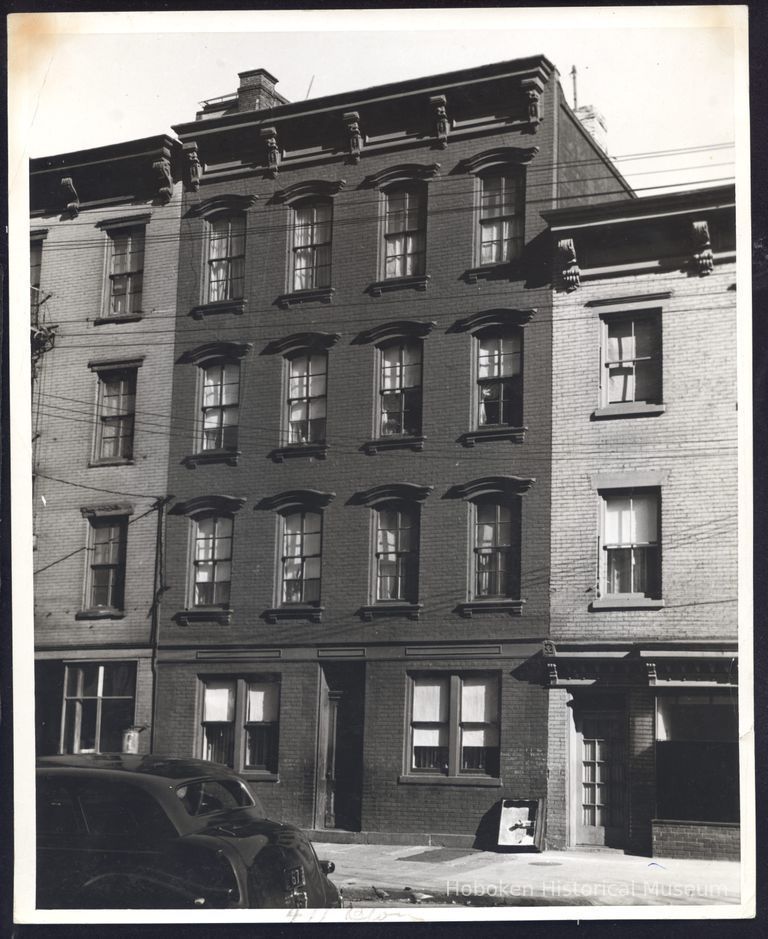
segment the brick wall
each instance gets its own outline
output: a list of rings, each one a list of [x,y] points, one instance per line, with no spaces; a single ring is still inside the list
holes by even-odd
[[[654,819],[652,823],[653,857],[714,859],[739,861],[740,857],[740,828],[738,824],[671,821]]]
[[[570,773],[569,767],[572,713],[568,705],[571,695],[567,688],[554,688],[549,691],[548,723],[547,730],[547,805],[546,844],[548,848],[565,849],[570,843],[569,829]]]

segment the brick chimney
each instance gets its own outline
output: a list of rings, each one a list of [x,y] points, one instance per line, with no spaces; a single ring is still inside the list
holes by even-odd
[[[593,106],[587,105],[575,108],[575,114],[584,128],[593,138],[602,151],[607,154],[608,150],[607,145],[607,128],[604,116]]]
[[[240,84],[237,92],[238,106],[238,112],[269,109],[289,102],[274,89],[279,80],[264,69],[256,69],[239,73]]]

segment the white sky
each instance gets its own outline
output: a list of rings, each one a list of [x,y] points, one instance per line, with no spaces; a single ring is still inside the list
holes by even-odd
[[[192,120],[200,100],[236,91],[240,71],[264,66],[279,79],[278,90],[291,101],[304,99],[312,81],[311,97],[540,53],[556,64],[568,99],[572,104],[571,65],[578,67],[578,104],[594,104],[607,119],[609,152],[640,193],[652,185],[688,185],[733,175],[733,149],[721,148],[625,161],[626,155],[732,143],[738,95],[746,97],[745,63],[746,29],[739,34],[740,19],[746,22],[746,8],[714,7],[495,9],[458,10],[196,13],[23,14],[10,16],[11,142],[30,156],[50,155],[166,132],[176,123]]]

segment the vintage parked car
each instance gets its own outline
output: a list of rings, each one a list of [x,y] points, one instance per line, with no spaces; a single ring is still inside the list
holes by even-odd
[[[136,909],[341,907],[340,893],[326,875],[334,870],[333,862],[319,861],[310,840],[296,827],[267,819],[259,801],[240,777],[228,768],[211,762],[116,753],[38,758],[37,768],[37,908],[132,908]]]

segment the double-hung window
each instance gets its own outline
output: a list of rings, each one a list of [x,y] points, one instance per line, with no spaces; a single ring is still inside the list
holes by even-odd
[[[244,295],[245,237],[245,217],[241,215],[212,217],[208,222],[208,280],[207,301],[212,302],[241,299]]]
[[[331,202],[318,202],[314,201],[293,206],[292,255],[292,290],[296,291],[330,286],[331,281],[331,240],[333,207]]]
[[[660,491],[653,489],[602,492],[602,509],[603,513],[601,567],[601,589],[604,596],[624,595],[659,599],[661,595],[660,538]]]
[[[33,324],[36,323],[37,314],[40,300],[40,290],[43,246],[43,240],[40,238],[31,239],[30,246],[30,308]]]
[[[380,432],[382,437],[400,435],[413,436],[421,434],[422,420],[422,342],[418,340],[400,340],[380,346]]]
[[[522,330],[517,327],[504,330],[486,330],[476,336],[477,349],[478,427],[519,427],[522,423]]]
[[[603,353],[602,406],[631,403],[662,404],[661,337],[661,318],[657,312],[644,312],[635,314],[617,314],[604,317],[601,323]]]
[[[142,299],[145,244],[145,226],[141,225],[133,228],[118,228],[108,232],[110,250],[108,284],[108,303],[107,316],[126,316],[139,315],[142,311]]]
[[[436,673],[416,675],[411,678],[411,718],[409,774],[441,774],[449,776],[471,775],[499,777],[499,678],[493,675]]]
[[[86,606],[91,611],[107,610],[121,611],[124,607],[127,529],[128,520],[126,516],[108,516],[93,516],[89,518],[88,571]]]
[[[474,586],[473,590],[474,598],[479,600],[517,598],[520,594],[520,499],[516,497],[509,501],[483,499],[474,503]]]
[[[98,370],[99,385],[98,390],[98,408],[95,453],[95,462],[108,462],[130,460],[133,456],[135,405],[137,372],[136,368],[115,368],[113,369]]]
[[[134,724],[135,712],[136,663],[119,661],[104,663],[89,662],[67,665],[65,671],[64,696],[64,716],[59,750],[64,753],[120,752],[123,732]]]
[[[287,360],[288,368],[287,434],[289,444],[298,444],[321,443],[325,441],[326,433],[326,395],[328,358],[326,352],[301,352]]]
[[[322,535],[322,516],[319,512],[305,511],[296,511],[282,515],[281,590],[281,601],[283,605],[298,604],[318,604],[320,600]]]
[[[202,742],[202,758],[231,766],[241,771],[277,773],[278,759],[279,704],[280,686],[278,681],[247,677],[207,679],[204,683],[203,693]]]
[[[208,515],[195,520],[194,526],[192,604],[196,607],[219,606],[226,608],[229,604],[231,583],[233,534],[233,518],[226,516]]]
[[[419,541],[419,506],[404,503],[388,503],[376,508],[376,600],[381,601],[398,601],[412,603],[416,602],[418,595]]]
[[[489,172],[480,177],[479,264],[486,265],[503,263],[518,258],[522,252],[524,237],[524,175],[520,169],[511,169],[501,172]]]
[[[240,377],[240,362],[214,362],[205,365],[202,369],[202,450],[233,450],[237,448],[238,439]]]
[[[425,273],[426,229],[426,194],[424,188],[390,189],[385,195],[386,200],[384,242],[384,278],[391,278],[421,275]]]

